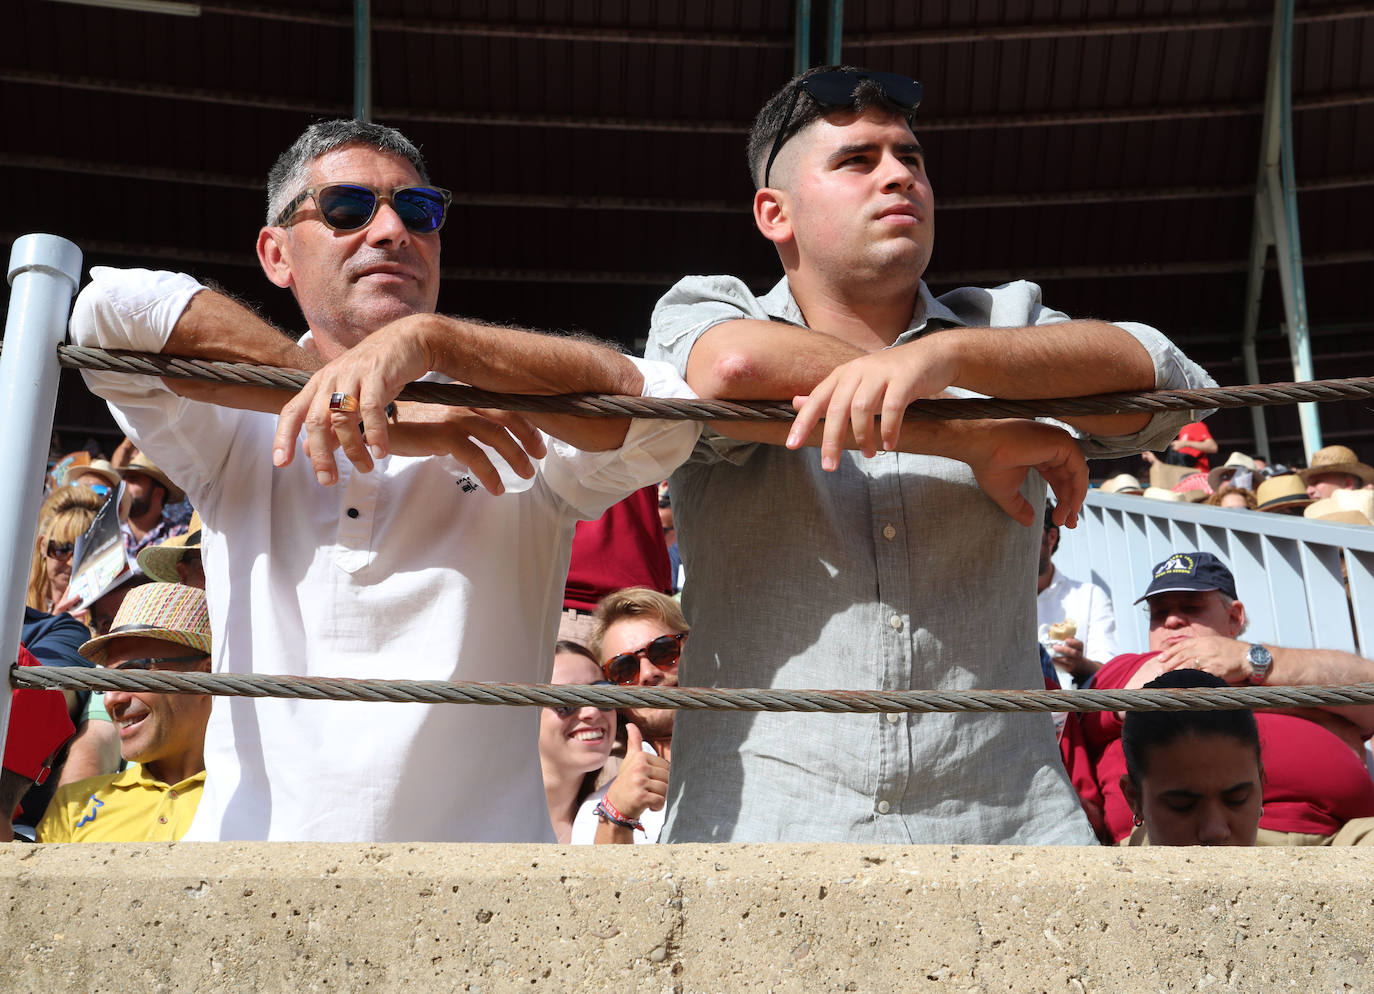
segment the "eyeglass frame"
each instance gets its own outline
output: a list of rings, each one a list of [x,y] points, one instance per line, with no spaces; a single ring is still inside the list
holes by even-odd
[[[71,542],[60,543],[49,537],[44,548],[45,555],[50,558],[61,560],[65,560],[69,559],[73,556],[75,548],[75,543]]]
[[[453,196],[452,192],[440,187],[421,184],[405,184],[392,187],[389,191],[363,183],[339,181],[308,187],[291,200],[277,215],[274,226],[288,227],[296,223],[294,217],[306,200],[314,199],[320,222],[331,230],[352,232],[364,230],[371,224],[384,200],[390,203],[395,212],[395,193],[408,190],[419,190],[438,194],[442,202],[442,212],[438,226],[429,231],[416,231],[406,224],[406,230],[420,235],[438,234],[446,223]],[[333,187],[351,187],[367,190],[373,194],[374,200],[372,210],[366,221],[354,228],[341,228],[330,222],[318,202],[318,194]]]
[[[894,73],[863,70],[841,70],[837,69],[815,74],[793,83],[792,92],[782,124],[776,134],[765,168],[763,187],[768,188],[772,166],[783,145],[795,135],[787,132],[801,92],[804,90],[819,104],[837,111],[853,104],[854,94],[864,80],[873,82],[888,101],[906,110],[905,120],[911,126],[923,95],[922,83]],[[848,97],[843,103],[833,102],[813,91],[811,84],[817,80],[832,79],[843,77],[854,80]],[[915,102],[909,105],[895,98],[883,82],[888,79],[914,85],[916,92]]]
[[[585,707],[594,705],[572,704],[568,705],[550,705],[545,707],[551,710],[561,719],[566,719]],[[580,685],[593,687],[604,686],[618,686],[609,680],[600,680],[590,684]],[[605,707],[595,706],[600,713],[608,713],[616,710],[616,707]]]
[[[209,657],[210,653],[199,653],[194,655],[171,657],[147,657],[122,661],[106,668],[116,671],[121,671],[125,670],[155,672],[164,671],[177,671],[179,667],[170,667],[156,666],[150,664],[185,663],[198,662]]]
[[[642,658],[657,668],[664,671],[677,670],[682,652],[682,645],[688,633],[670,633],[656,637],[644,645],[635,650],[614,655],[601,664],[602,671],[608,681],[617,686],[634,686],[633,680],[622,683],[615,681],[610,672],[611,664],[620,658],[631,657],[635,663],[635,672],[639,672],[639,660]],[[649,658],[648,653],[649,648],[665,639],[672,639],[677,642],[676,654],[672,659],[661,664]]]

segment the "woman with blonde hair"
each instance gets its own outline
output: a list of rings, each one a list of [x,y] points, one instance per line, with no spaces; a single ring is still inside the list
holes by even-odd
[[[105,499],[87,486],[63,486],[53,491],[41,505],[26,598],[26,606],[48,613],[64,599],[71,576],[73,553],[76,539],[84,533],[93,521]]]

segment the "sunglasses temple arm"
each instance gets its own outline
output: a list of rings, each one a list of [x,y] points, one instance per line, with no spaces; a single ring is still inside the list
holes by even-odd
[[[773,143],[766,165],[763,181],[763,186],[768,187],[771,174],[771,168],[782,146],[786,132],[800,95],[802,89],[801,85],[795,85],[793,90],[783,121]]]

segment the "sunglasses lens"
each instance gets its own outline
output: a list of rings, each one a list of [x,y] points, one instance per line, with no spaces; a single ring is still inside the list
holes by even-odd
[[[907,110],[914,110],[921,102],[922,90],[920,83],[897,74],[882,72],[855,73],[846,71],[834,71],[818,74],[808,79],[802,84],[804,89],[819,102],[828,106],[842,107],[847,106],[852,102],[855,91],[863,80],[870,80],[879,87],[891,102]]]
[[[618,685],[625,685],[633,683],[639,671],[638,659],[635,655],[626,653],[614,657],[605,664],[604,670],[609,680]]]
[[[335,184],[321,189],[316,196],[317,205],[324,220],[332,227],[339,230],[355,230],[368,224],[375,212],[377,200],[376,195],[368,188],[344,184]]]
[[[671,636],[663,636],[651,642],[645,649],[645,654],[651,663],[662,668],[675,666],[680,656],[681,649],[679,640]]]
[[[418,233],[431,233],[438,230],[444,223],[446,211],[445,196],[435,189],[420,187],[413,187],[396,191],[394,198],[394,207],[402,221],[409,230]]]

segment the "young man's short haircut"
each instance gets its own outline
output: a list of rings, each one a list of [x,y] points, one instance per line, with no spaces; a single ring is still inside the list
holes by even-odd
[[[609,594],[601,599],[594,614],[594,626],[588,645],[598,661],[602,659],[602,644],[606,631],[615,622],[629,618],[648,617],[659,621],[675,632],[686,633],[690,630],[678,602],[663,593],[642,587],[630,587]]]

